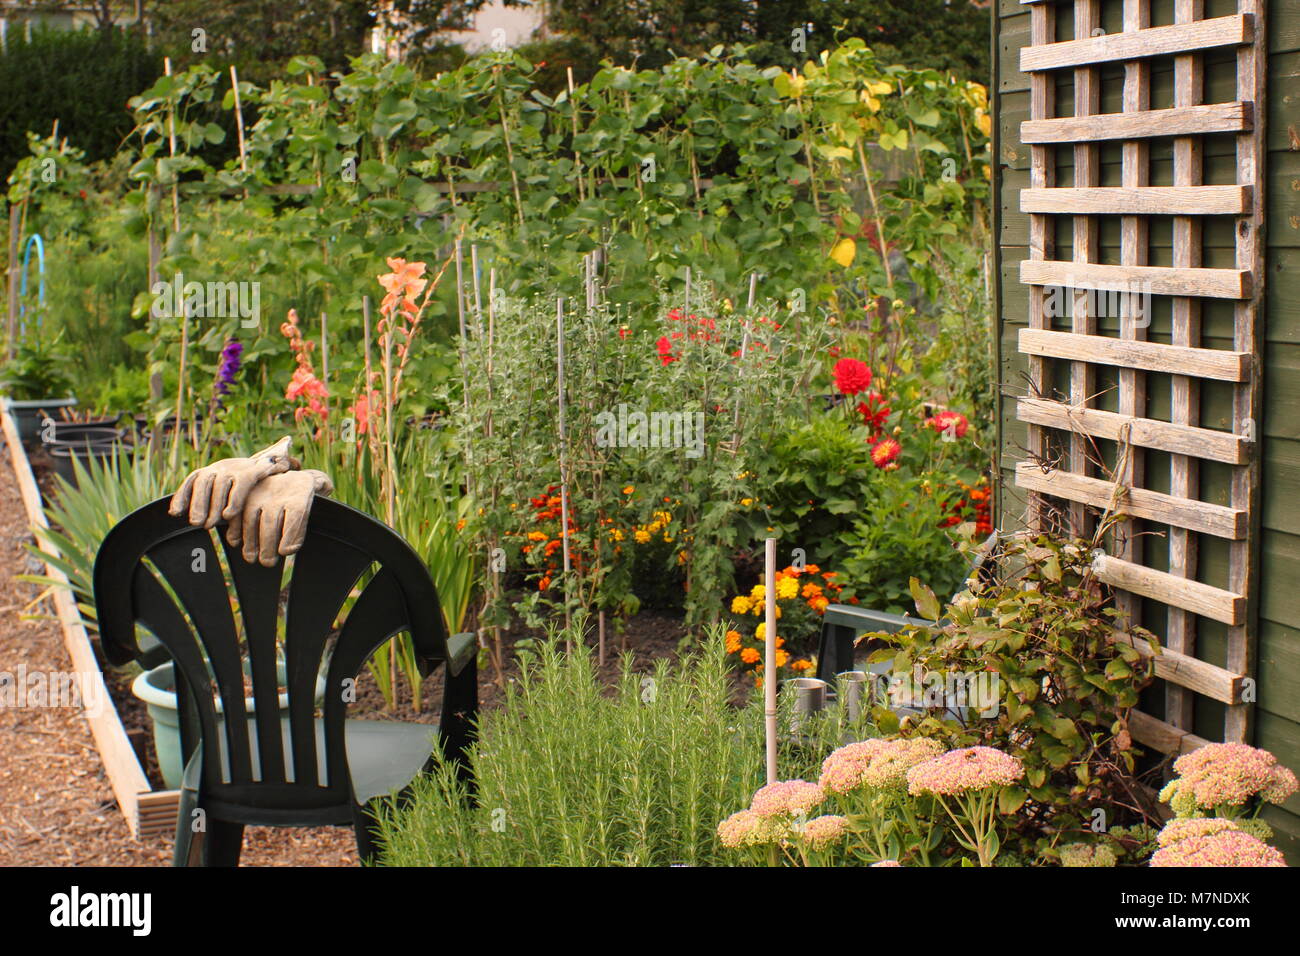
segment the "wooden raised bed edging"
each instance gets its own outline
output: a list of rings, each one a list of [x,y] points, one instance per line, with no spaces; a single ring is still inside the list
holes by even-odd
[[[105,705],[95,713],[83,710],[118,805],[133,836],[138,839],[174,832],[179,800],[179,790],[153,791],[110,696],[81,615],[70,590],[65,587],[54,587],[52,596],[65,645],[72,663],[74,683],[82,700],[101,700]],[[0,407],[0,420],[29,525],[44,528],[48,526],[39,489],[8,409]],[[46,574],[65,585],[69,582],[61,570],[46,561]],[[38,541],[40,549],[48,555],[50,548]]]

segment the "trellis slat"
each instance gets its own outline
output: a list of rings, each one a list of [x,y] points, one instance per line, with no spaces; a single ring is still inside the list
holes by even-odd
[[[1250,187],[1233,185],[1184,187],[1172,186],[1025,189],[1020,194],[1021,211],[1046,214],[1147,215],[1239,215],[1250,209],[1251,193]]]
[[[1020,70],[1027,73],[1157,56],[1253,43],[1254,23],[1252,16],[1239,14],[1189,23],[1150,28],[1132,33],[1118,33],[1023,48],[1020,55]]]
[[[1134,740],[1168,755],[1179,755],[1191,752],[1209,743],[1208,740],[1176,727],[1148,714],[1134,710],[1129,713],[1127,720],[1129,731]]]
[[[1020,398],[1017,403],[1017,418],[1025,422],[1063,430],[1076,431],[1098,438],[1115,441],[1126,441],[1134,445],[1175,454],[1231,464],[1242,464],[1249,455],[1248,444],[1243,437],[1228,432],[1137,417],[1097,409],[1077,408],[1062,402],[1035,398]]]
[[[1027,145],[1040,144],[1066,144],[1084,141],[1097,141],[1242,132],[1252,129],[1253,108],[1251,102],[1231,102],[1145,111],[1139,114],[1107,113],[1093,116],[1027,120],[1021,123],[1021,141]]]
[[[1238,594],[1104,554],[1094,562],[1094,571],[1098,579],[1112,586],[1168,604],[1173,604],[1200,615],[1231,626],[1239,625],[1243,620],[1247,598]]]
[[[1154,658],[1156,676],[1184,688],[1191,690],[1227,704],[1235,704],[1241,700],[1246,678],[1242,675],[1237,674],[1189,655],[1164,647],[1155,653],[1146,641],[1133,639],[1130,635],[1117,630],[1113,642],[1128,644],[1145,657]]]
[[[1196,531],[1228,540],[1237,540],[1245,537],[1248,514],[1242,510],[1195,500],[1179,498],[1145,489],[1123,487],[1112,481],[1075,474],[1057,469],[1045,469],[1031,462],[1021,462],[1016,466],[1015,479],[1017,487],[1088,505],[1101,510],[1112,509],[1117,513]]]
[[[1206,268],[1191,269],[1170,267],[1090,264],[1059,260],[1035,261],[1021,261],[1020,282],[1033,285],[1054,285],[1126,292],[1138,291],[1156,295],[1187,295],[1238,300],[1249,298],[1251,293],[1251,272],[1240,269]]]
[[[1130,341],[1097,335],[1084,336],[1069,332],[1035,329],[1021,329],[1019,333],[1019,350],[1025,354],[1080,361],[1087,361],[1201,378],[1234,382],[1246,381],[1251,373],[1252,363],[1250,354],[1225,350],[1184,347],[1151,342]]]

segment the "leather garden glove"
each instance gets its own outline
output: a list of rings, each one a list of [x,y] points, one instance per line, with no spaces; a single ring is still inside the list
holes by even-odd
[[[290,437],[286,436],[270,446],[246,458],[230,458],[217,461],[191,472],[173,496],[169,506],[169,514],[176,517],[187,513],[190,525],[211,528],[222,520],[231,520],[241,513],[246,499],[254,487],[266,477],[289,471],[296,464],[290,456]]]
[[[304,542],[308,520],[315,494],[329,495],[333,490],[332,482],[322,471],[302,470],[270,475],[254,486],[243,505],[242,512],[231,518],[226,533],[227,542],[233,547],[242,544],[242,557],[249,563],[258,562],[267,567],[273,567],[279,557],[296,553]]]

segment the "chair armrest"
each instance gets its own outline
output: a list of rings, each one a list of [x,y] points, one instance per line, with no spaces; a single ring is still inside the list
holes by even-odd
[[[447,643],[449,672],[453,675],[459,674],[465,666],[477,654],[477,636],[475,632],[463,632],[451,636]]]

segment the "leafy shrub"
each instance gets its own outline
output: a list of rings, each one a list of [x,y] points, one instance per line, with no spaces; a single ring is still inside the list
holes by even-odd
[[[130,115],[124,108],[126,101],[162,73],[162,56],[149,51],[137,31],[70,31],[34,26],[29,40],[23,31],[10,28],[0,60],[0,88],[16,92],[0,99],[0,179],[5,179],[27,151],[26,132],[49,133],[57,117],[60,137],[66,137],[86,151],[92,161],[112,156],[133,126]]]
[[[22,401],[67,397],[72,394],[72,384],[68,369],[70,356],[58,337],[48,340],[33,336],[17,344],[13,356],[0,370],[0,385],[13,400]]]
[[[731,864],[715,833],[717,822],[754,791],[762,777],[762,719],[757,707],[733,708],[720,634],[714,632],[703,649],[672,664],[660,659],[651,675],[639,675],[626,666],[611,696],[598,683],[589,651],[578,641],[571,655],[562,654],[555,637],[541,646],[538,664],[528,666],[500,709],[485,714],[472,755],[478,794],[474,802],[447,763],[417,782],[411,804],[405,808],[383,807],[379,814],[384,864],[401,866],[686,865]]]
[[[1089,836],[1092,808],[1103,808],[1110,823],[1124,823],[1116,806],[1134,806],[1136,750],[1127,727],[1127,714],[1152,678],[1156,639],[1142,628],[1125,628],[1119,611],[1106,605],[1109,595],[1090,570],[1091,549],[1081,542],[1063,544],[1040,538],[1009,541],[999,560],[1002,571],[993,581],[976,580],[949,605],[940,624],[940,603],[929,589],[914,582],[918,613],[935,623],[880,637],[887,646],[872,653],[872,661],[891,660],[893,674],[911,681],[915,667],[924,675],[990,675],[987,694],[964,722],[945,718],[943,703],[902,719],[902,727],[959,747],[977,745],[997,748],[1020,757],[1025,769],[1023,785],[1004,789],[999,800],[1002,813],[1016,815],[1013,833],[1021,855],[1033,859],[1055,844]],[[881,707],[875,719],[887,733],[900,729],[899,717]]]

